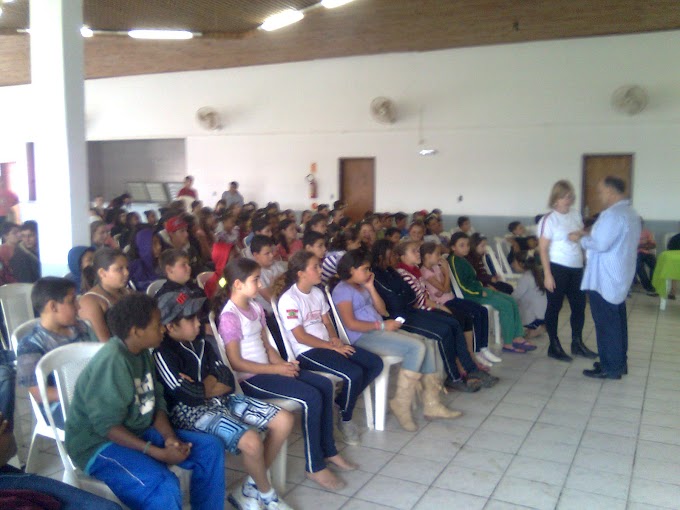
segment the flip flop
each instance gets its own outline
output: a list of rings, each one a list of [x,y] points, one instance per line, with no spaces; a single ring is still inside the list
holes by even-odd
[[[536,345],[530,344],[525,341],[526,342],[514,342],[512,343],[513,347],[518,348],[526,352],[527,351],[532,351],[536,349],[538,347],[534,346]]]
[[[512,347],[507,347],[504,345],[502,349],[504,353],[505,352],[519,354],[525,354],[527,351],[523,349],[517,347],[513,345]]]

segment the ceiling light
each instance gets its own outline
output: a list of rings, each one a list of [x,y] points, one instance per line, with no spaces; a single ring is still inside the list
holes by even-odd
[[[424,156],[433,156],[437,154],[437,149],[434,149],[424,148],[419,150],[419,155]]]
[[[94,33],[92,29],[87,26],[83,26],[80,30],[81,36],[86,38],[90,38],[93,37]]]
[[[1,6],[0,8],[0,16],[2,16],[3,11]]]
[[[334,8],[342,6],[349,3],[353,1],[354,0],[322,0],[321,5],[327,8]]]
[[[129,36],[136,39],[174,40],[184,40],[193,38],[194,33],[183,30],[168,30],[146,29],[138,29],[134,30],[130,30],[128,33]]]
[[[288,9],[273,15],[272,15],[265,19],[260,28],[266,31],[271,31],[276,30],[297,22],[303,19],[304,15],[302,12],[292,9]]]

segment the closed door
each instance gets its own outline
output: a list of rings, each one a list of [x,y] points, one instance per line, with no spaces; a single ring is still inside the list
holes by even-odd
[[[340,160],[340,198],[347,206],[344,214],[356,221],[363,219],[364,215],[367,211],[374,211],[375,201],[375,158],[344,158]]]
[[[604,178],[608,176],[620,177],[626,184],[626,193],[629,198],[632,198],[632,188],[633,154],[620,154],[618,155],[583,155],[583,162],[582,191],[582,214],[584,218],[590,217],[602,211],[604,207],[599,200],[597,192],[597,184]]]

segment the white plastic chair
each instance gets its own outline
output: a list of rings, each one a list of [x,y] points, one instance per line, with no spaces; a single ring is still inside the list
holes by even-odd
[[[36,400],[30,392],[28,392],[29,399],[36,422],[34,427],[26,461],[25,471],[29,473],[35,472],[34,465],[36,451],[34,448],[37,436],[42,436],[51,439],[56,439],[54,432],[45,419]],[[11,346],[16,355],[18,351],[18,346],[19,340],[29,334],[35,326],[39,323],[39,319],[31,319],[17,327],[11,337]],[[64,438],[64,431],[60,429],[56,429],[62,441]]]
[[[196,278],[197,285],[202,289],[204,289],[204,287],[207,281],[213,276],[214,272],[210,271],[206,271],[198,274]]]
[[[148,296],[154,297],[160,289],[166,282],[168,280],[164,279],[160,279],[153,281],[147,288],[146,292]]]
[[[493,324],[494,335],[496,344],[500,346],[503,344],[500,325],[500,314],[494,307],[488,304],[483,305],[487,309],[490,320],[489,322]],[[464,299],[464,295],[457,281],[449,264],[447,264],[451,285],[456,297],[460,299]]]
[[[8,335],[12,336],[16,328],[27,321],[35,318],[34,310],[31,300],[31,292],[34,284],[26,283],[13,283],[4,285],[0,287],[0,303]],[[9,346],[4,347],[9,348]]]
[[[79,342],[60,347],[49,352],[40,359],[36,368],[36,375],[41,396],[43,402],[47,402],[47,379],[50,374],[54,373],[63,414],[65,418],[72,398],[78,377],[87,364],[103,345],[102,343],[83,343]],[[105,483],[88,476],[74,465],[65,449],[63,431],[57,429],[50,408],[46,405],[45,410],[49,424],[55,437],[58,451],[64,467],[63,482],[82,489],[117,503],[122,504]]]
[[[497,275],[504,281],[511,284],[516,284],[516,280],[517,280],[522,276],[511,272],[507,273],[504,268],[499,261],[493,249],[487,244],[486,249],[486,254],[490,257],[491,261],[496,269]]]
[[[496,237],[495,239],[497,256],[498,258],[504,273],[507,274],[514,274],[511,266],[507,258],[510,252],[510,246],[507,239],[500,237]]]
[[[295,357],[293,353],[293,349],[285,332],[284,326],[280,316],[275,298],[272,298],[271,303],[277,323],[279,327],[283,341],[284,347],[287,355],[288,361],[294,361]],[[372,398],[370,389],[367,387],[363,393],[367,427],[372,430],[374,427],[374,422]],[[329,373],[318,371],[313,371],[313,372],[329,379],[336,385],[344,383],[344,380],[340,377]],[[348,343],[344,338],[343,340]]]
[[[283,444],[276,459],[274,460],[270,469],[271,483],[280,494],[285,493],[286,481],[287,459],[288,441],[286,440]],[[215,314],[211,311],[209,315],[209,320],[213,334],[215,338],[219,354],[225,364],[234,374],[235,387],[234,390],[236,394],[243,394],[242,389],[230,364],[227,356],[223,341],[219,333],[215,320]],[[260,399],[278,406],[291,412],[298,412],[302,409],[301,405],[291,400],[289,399]],[[276,348],[275,342],[269,330],[267,330],[269,343]]]
[[[380,355],[383,362],[383,369],[380,375],[374,380],[375,392],[375,430],[384,431],[386,418],[390,370],[392,366],[403,362],[403,358],[395,355]],[[327,286],[325,291],[332,312],[334,317],[340,338],[347,343],[350,343],[345,327],[341,320],[334,303],[329,289]],[[371,401],[365,397],[365,406],[368,408]],[[368,409],[366,412],[368,417]]]

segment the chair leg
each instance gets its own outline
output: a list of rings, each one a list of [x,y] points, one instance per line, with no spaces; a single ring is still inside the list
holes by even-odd
[[[494,323],[494,329],[495,341],[497,346],[502,346],[503,344],[501,333],[500,320],[500,314],[496,309],[493,313]]]
[[[375,417],[374,413],[372,397],[371,392],[371,386],[369,385],[363,392],[365,412],[366,416],[366,423],[369,430],[373,430],[375,427]]]
[[[385,429],[386,414],[387,408],[387,399],[389,380],[390,365],[386,365],[381,373],[375,380],[375,429],[379,431],[384,431]]]
[[[279,494],[284,494],[286,487],[287,452],[288,446],[288,441],[286,440],[282,445],[280,451],[270,468],[270,476],[272,485]]]
[[[35,451],[35,445],[36,439],[38,435],[37,430],[37,426],[34,430],[28,452],[25,469],[25,473],[31,473],[35,472],[33,469],[33,464],[35,457],[34,455]]]

